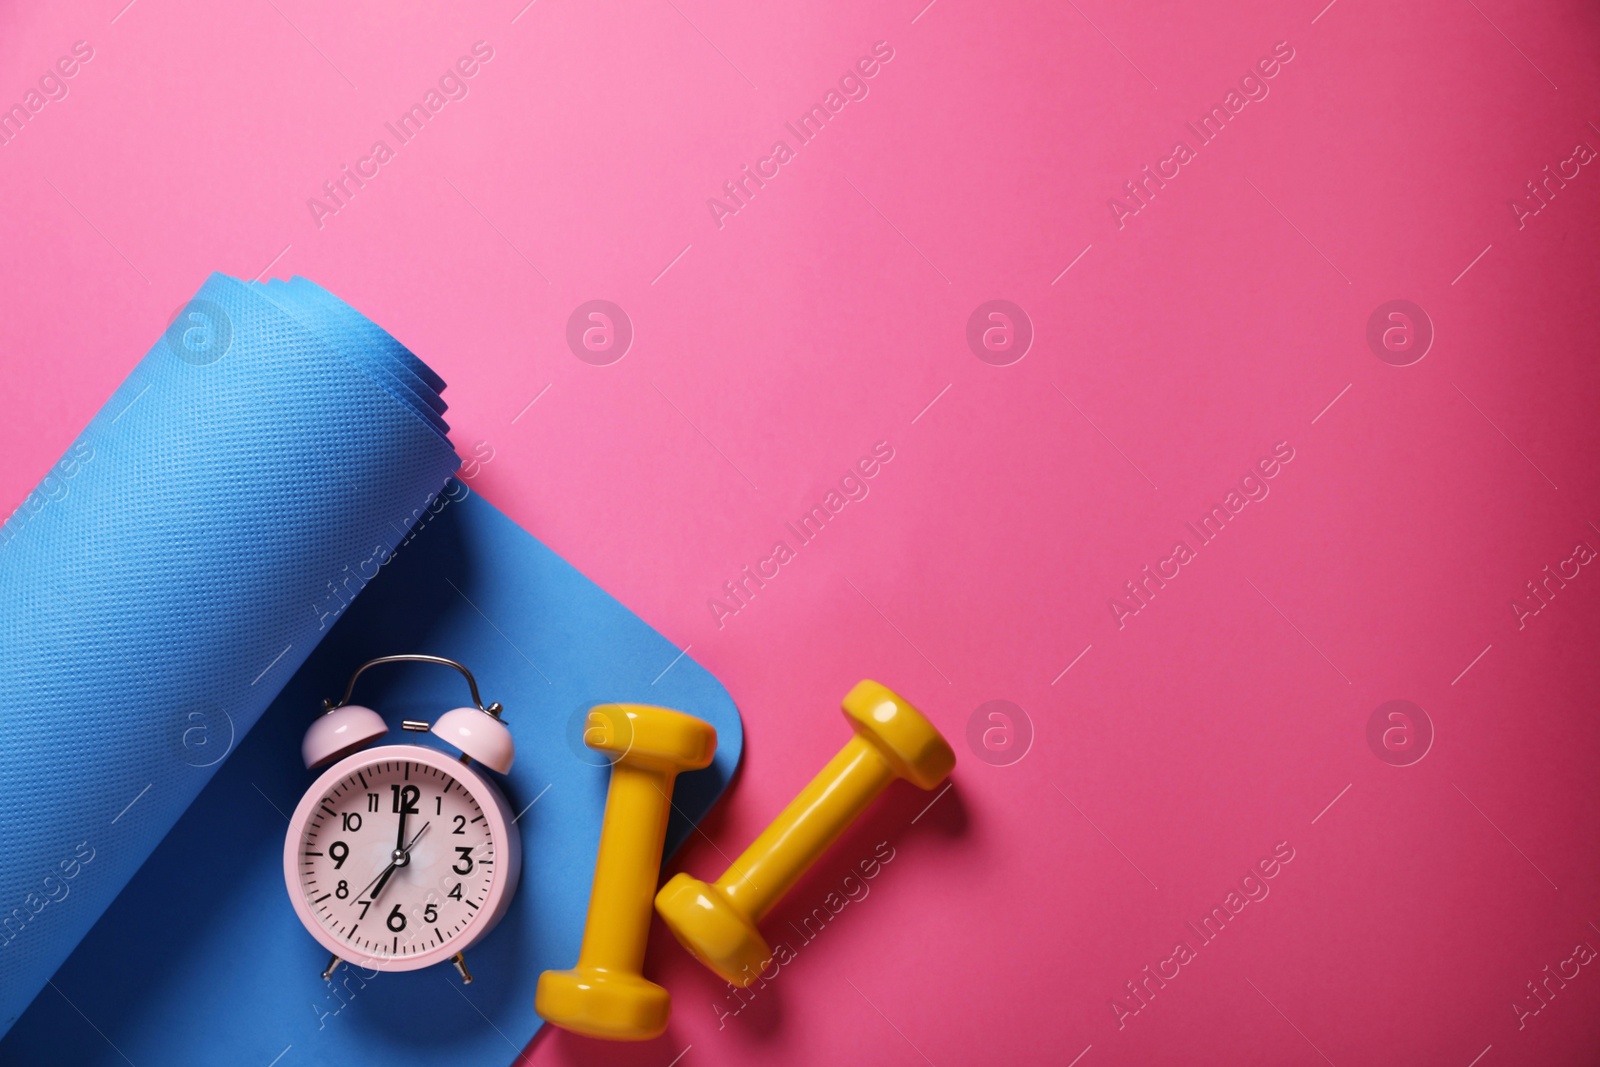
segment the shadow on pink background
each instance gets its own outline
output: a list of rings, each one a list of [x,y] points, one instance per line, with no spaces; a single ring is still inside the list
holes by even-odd
[[[1128,5],[816,4],[758,10],[700,0],[644,0],[609,9],[554,0],[416,6],[96,0],[0,12],[0,105],[19,101],[81,40],[92,54],[0,149],[0,340],[14,397],[0,431],[0,497],[18,503],[209,272],[314,278],[387,327],[449,380],[450,420],[472,484],[722,678],[747,718],[746,767],[680,867],[714,877],[846,738],[837,701],[859,677],[878,677],[919,703],[958,747],[955,787],[937,799],[897,786],[779,907],[767,926],[796,953],[767,987],[738,998],[655,929],[648,970],[676,1000],[669,1034],[633,1048],[544,1033],[524,1056],[532,1064],[891,1063],[1582,1064],[1600,1043],[1600,979],[1580,958],[1600,945],[1595,641],[1600,635],[1599,551],[1595,351],[1600,122],[1594,10],[1578,3]],[[569,317],[591,299],[621,307],[634,336],[615,354],[568,347]],[[1033,334],[1025,355],[968,346],[969,317],[991,299],[1021,310],[987,324]],[[474,70],[408,142],[388,129],[466,56]],[[866,894],[811,928],[802,924],[863,860],[889,854]],[[1368,318],[1393,299],[1416,309],[1369,346]],[[818,504],[832,517],[808,544],[787,529]],[[836,514],[827,493],[877,448],[875,476],[843,486]],[[816,104],[829,119],[809,142],[790,129]],[[1227,521],[1209,543],[1190,529],[1216,504]],[[1370,733],[1374,712],[1393,699],[1415,706]]]

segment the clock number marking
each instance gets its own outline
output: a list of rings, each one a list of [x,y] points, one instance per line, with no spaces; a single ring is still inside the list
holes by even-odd
[[[409,772],[409,761],[397,760],[373,765],[373,777],[354,772],[335,794],[321,798],[320,808],[301,846],[305,899],[315,906],[323,925],[342,943],[384,956],[381,932],[363,941],[358,930],[368,919],[379,920],[396,939],[390,951],[397,957],[442,947],[474,918],[487,899],[472,900],[465,887],[469,877],[491,885],[494,878],[494,843],[486,833],[486,816],[474,797],[463,787],[460,802],[453,801],[447,813],[444,799],[458,783],[445,774],[419,763],[418,773],[431,778],[435,817],[450,824],[449,836],[468,839],[465,845],[440,845],[439,853],[455,852],[454,858],[428,856],[427,870],[413,876],[434,884],[407,886],[396,892],[391,884],[388,897],[357,891],[353,881],[336,879],[358,850],[358,866],[367,866],[370,847],[357,848],[370,820],[397,819],[402,826],[402,841],[412,840],[423,825],[424,779],[412,784],[407,772],[396,781],[395,771]],[[356,907],[354,915],[321,904],[334,899]],[[395,824],[388,821],[370,832],[386,839]],[[339,836],[340,840],[316,840],[316,830]],[[407,879],[380,876],[380,880],[400,884]],[[389,785],[389,803],[384,804],[383,786]],[[425,941],[430,931],[436,940],[431,944]],[[372,873],[364,871],[354,877],[365,878]],[[373,906],[384,905],[373,917]],[[412,855],[413,865],[422,858]]]
[[[420,789],[414,785],[406,785],[392,784],[391,788],[393,795],[393,812],[397,814],[420,814],[418,805],[420,797]]]

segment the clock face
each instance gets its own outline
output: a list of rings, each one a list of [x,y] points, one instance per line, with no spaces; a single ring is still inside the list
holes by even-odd
[[[289,840],[294,869],[289,888],[302,896],[295,909],[323,943],[347,960],[386,970],[411,969],[446,958],[467,945],[496,920],[509,881],[515,880],[515,849],[496,839],[514,834],[492,789],[474,772],[443,754],[413,746],[390,746],[347,758],[322,776],[297,809]]]

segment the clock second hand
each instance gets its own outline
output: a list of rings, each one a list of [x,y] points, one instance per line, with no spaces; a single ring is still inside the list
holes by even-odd
[[[431,825],[431,821],[422,826],[403,849],[397,849],[394,857],[386,868],[365,888],[352,899],[356,902],[362,897],[367,895],[370,889],[370,899],[375,901],[391,876],[403,860],[407,859],[411,849],[426,830]]]

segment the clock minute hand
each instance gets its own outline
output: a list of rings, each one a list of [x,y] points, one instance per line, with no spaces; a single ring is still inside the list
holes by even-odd
[[[423,826],[417,830],[416,834],[412,837],[411,841],[400,850],[402,854],[408,862],[410,849],[415,845],[417,841],[431,824],[431,819],[429,822],[425,822]]]

